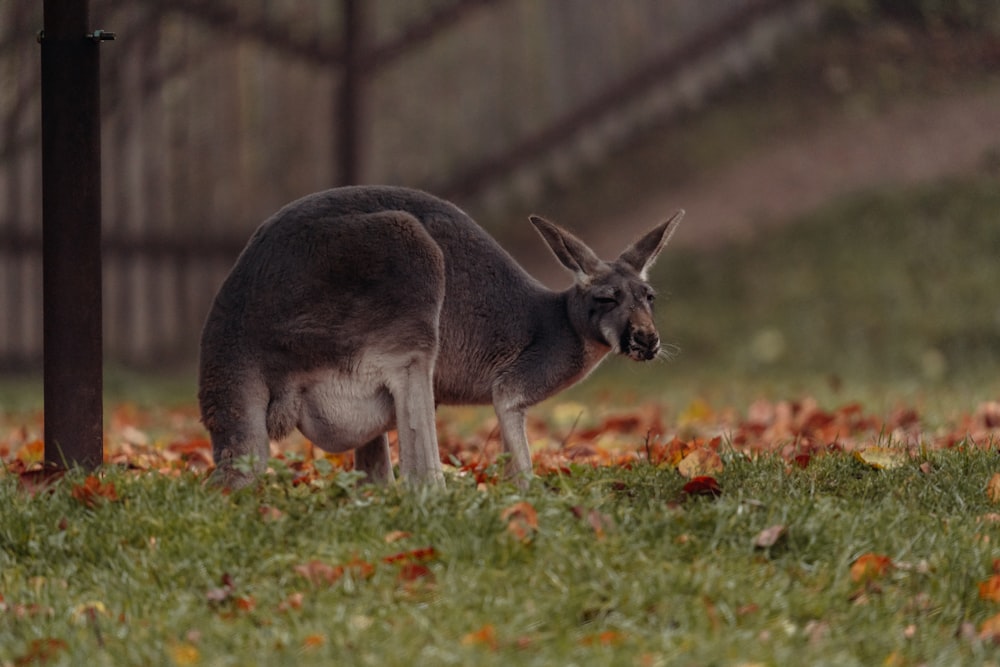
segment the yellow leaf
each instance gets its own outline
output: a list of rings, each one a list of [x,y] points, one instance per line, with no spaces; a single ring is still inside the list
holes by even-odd
[[[987,485],[986,490],[987,495],[990,501],[995,504],[1000,504],[1000,471],[992,475]]]
[[[698,398],[692,401],[678,416],[678,421],[681,426],[707,422],[712,416],[713,412],[709,404],[704,399]]]
[[[878,447],[876,446],[853,452],[856,459],[876,469],[892,469],[897,468],[905,464],[909,458],[905,450],[896,448]]]
[[[681,460],[677,467],[680,474],[687,478],[691,478],[705,476],[713,476],[723,471],[723,464],[718,454],[714,451],[706,447],[701,447],[691,452]]]
[[[174,663],[179,666],[197,665],[200,661],[200,653],[196,646],[189,643],[179,643],[171,645],[169,649],[170,655]]]

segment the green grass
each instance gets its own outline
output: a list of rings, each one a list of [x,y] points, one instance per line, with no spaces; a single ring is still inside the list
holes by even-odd
[[[405,664],[826,665],[917,664],[977,664],[1000,658],[1000,648],[958,634],[1000,611],[1000,605],[979,599],[977,584],[991,576],[1000,528],[982,518],[993,510],[983,489],[997,465],[993,451],[929,453],[930,473],[920,471],[919,460],[891,472],[872,469],[845,455],[820,457],[805,469],[788,469],[782,460],[727,457],[720,498],[684,498],[676,471],[643,465],[625,469],[575,469],[572,475],[537,481],[523,497],[503,485],[478,490],[471,479],[452,477],[445,492],[353,488],[348,477],[329,476],[315,488],[293,487],[279,476],[255,491],[226,496],[204,488],[197,479],[108,472],[121,500],[88,508],[70,495],[80,476],[65,478],[51,494],[25,495],[12,475],[0,477],[0,664],[20,664],[37,639],[66,642],[46,664],[127,665],[209,664],[214,665]],[[294,567],[316,559],[333,566],[357,559],[375,565],[371,578],[349,574],[332,585],[312,585]],[[850,577],[851,562],[868,551],[888,556],[899,566],[866,589]],[[426,564],[434,576],[407,582],[385,556],[431,546],[438,556]],[[502,510],[523,499],[538,513],[538,529],[526,543],[509,533]],[[755,535],[774,523],[787,526],[786,537],[768,550],[753,547]],[[468,638],[486,626],[494,627],[495,646]],[[294,592],[304,593],[300,609],[279,610]],[[213,603],[209,591],[218,596],[227,574],[233,588]],[[401,529],[411,536],[389,544],[385,536]],[[587,517],[593,510],[605,535],[598,536]],[[278,509],[277,519],[261,513],[261,506]]]

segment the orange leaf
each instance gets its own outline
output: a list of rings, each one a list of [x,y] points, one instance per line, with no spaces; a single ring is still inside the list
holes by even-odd
[[[486,623],[479,630],[465,634],[460,642],[465,646],[482,645],[486,646],[495,651],[498,647],[498,645],[495,628],[492,624]]]
[[[103,498],[108,501],[115,501],[119,500],[115,486],[111,483],[102,483],[98,477],[94,475],[89,475],[82,484],[76,485],[72,488],[72,497],[86,506],[91,508],[95,507],[99,499]]]
[[[718,453],[707,447],[699,447],[683,458],[678,465],[677,469],[684,477],[693,478],[704,476],[710,476],[722,472],[723,465]]]
[[[986,580],[978,584],[979,596],[981,599],[996,602],[1000,602],[1000,574],[995,574]]]
[[[16,459],[27,464],[41,462],[44,457],[44,441],[37,439],[25,444],[18,449]]]
[[[254,610],[256,606],[256,600],[251,596],[237,596],[234,600],[236,606],[239,610],[249,612]]]
[[[598,634],[585,636],[580,640],[580,644],[589,646],[593,645],[610,646],[618,645],[623,641],[624,637],[620,632],[613,630],[607,630]]]
[[[872,553],[866,553],[861,556],[851,565],[850,572],[851,579],[856,582],[867,582],[882,577],[895,566],[889,557]]]
[[[984,620],[979,629],[979,638],[983,640],[991,640],[995,643],[1000,642],[1000,614],[997,614]]]
[[[507,531],[518,540],[524,542],[530,541],[533,534],[537,529],[538,525],[537,512],[531,504],[525,501],[521,501],[505,509],[501,514],[501,520],[507,521]]]
[[[325,635],[321,634],[309,634],[303,640],[303,647],[308,649],[320,647],[326,643],[327,639]]]

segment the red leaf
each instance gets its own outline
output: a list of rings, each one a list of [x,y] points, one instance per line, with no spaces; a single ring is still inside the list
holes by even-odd
[[[47,464],[39,469],[21,471],[18,476],[20,488],[32,496],[40,492],[50,490],[53,485],[64,476],[65,470],[58,466],[51,464]]]
[[[382,559],[385,563],[390,564],[404,562],[424,562],[434,560],[438,557],[435,547],[430,547],[420,548],[387,556]]]
[[[722,490],[715,478],[710,476],[697,476],[683,486],[683,492],[689,495],[706,495],[716,497],[722,494]]]
[[[35,663],[42,664],[54,659],[58,653],[67,649],[68,645],[64,640],[56,638],[42,638],[31,641],[28,652],[14,659],[13,665],[20,667]]]
[[[404,564],[400,569],[398,576],[398,580],[402,582],[412,582],[421,579],[433,580],[433,573],[424,564],[408,562]]]

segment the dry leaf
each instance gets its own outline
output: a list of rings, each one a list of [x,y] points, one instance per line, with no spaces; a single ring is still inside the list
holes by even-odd
[[[71,491],[72,497],[86,506],[91,508],[95,507],[100,499],[111,501],[117,501],[119,498],[114,484],[101,482],[97,476],[93,475],[89,475],[85,479],[83,483],[74,486]]]
[[[996,602],[1000,602],[1000,574],[995,574],[987,580],[979,583],[978,588],[980,599]]]
[[[697,476],[683,486],[683,492],[689,495],[709,495],[715,497],[721,495],[722,490],[715,478],[708,476]]]
[[[507,522],[507,531],[518,540],[524,542],[529,542],[538,527],[537,512],[531,504],[525,501],[521,501],[505,509],[501,514],[501,520]]]
[[[495,627],[488,623],[483,625],[480,629],[469,633],[463,636],[461,643],[466,646],[483,645],[495,651],[498,647]]]
[[[771,548],[780,539],[786,534],[786,526],[782,524],[775,524],[761,531],[754,539],[754,546],[757,548]]]
[[[723,472],[723,464],[717,452],[705,447],[699,447],[683,458],[678,465],[677,469],[683,477],[691,478],[714,475]]]
[[[894,566],[892,560],[887,556],[871,553],[866,553],[861,556],[851,565],[850,572],[851,579],[856,582],[868,582],[881,577],[888,573]]]
[[[394,530],[386,534],[383,539],[388,544],[401,540],[406,539],[412,535],[408,532],[400,530]]]
[[[904,450],[896,448],[878,447],[870,447],[863,450],[855,451],[854,455],[856,459],[874,468],[887,470],[900,467],[906,463],[909,459],[907,452]]]
[[[984,620],[979,628],[978,637],[983,640],[990,640],[996,643],[1000,643],[1000,614],[997,614]]]
[[[1000,504],[1000,471],[992,475],[986,486],[986,494],[990,501],[995,504]]]

